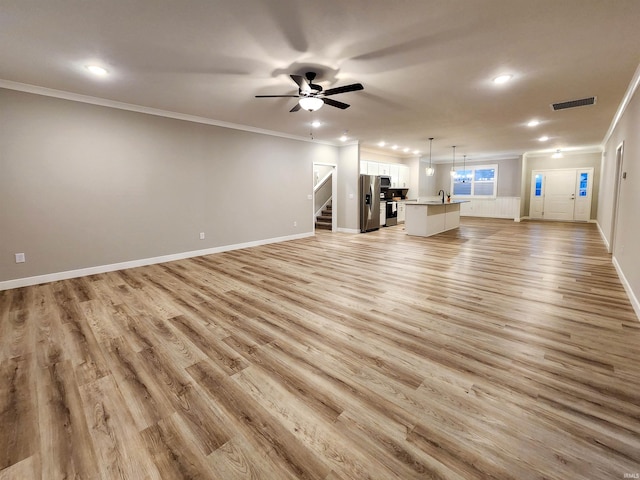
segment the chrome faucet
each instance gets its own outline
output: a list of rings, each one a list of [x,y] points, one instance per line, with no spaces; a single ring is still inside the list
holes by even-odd
[[[445,201],[445,194],[444,189],[443,191],[442,189],[438,191],[438,195],[442,194],[442,202],[444,205]]]

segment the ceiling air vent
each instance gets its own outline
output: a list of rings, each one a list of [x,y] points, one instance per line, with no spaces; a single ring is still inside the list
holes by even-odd
[[[557,103],[551,105],[554,111],[562,110],[572,108],[593,105],[596,103],[596,97],[589,97],[587,98]]]

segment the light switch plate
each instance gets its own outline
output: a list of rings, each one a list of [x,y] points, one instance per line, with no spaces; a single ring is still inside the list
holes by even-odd
[[[15,256],[15,262],[18,263],[22,263],[26,262],[25,254],[23,253],[16,253]]]

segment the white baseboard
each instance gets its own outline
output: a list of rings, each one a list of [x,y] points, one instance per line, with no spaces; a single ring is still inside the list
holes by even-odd
[[[339,233],[343,233],[356,234],[360,233],[360,230],[358,229],[339,228],[338,228],[336,231]]]
[[[635,295],[620,266],[616,258],[612,257],[612,262],[616,270],[626,292],[628,296],[638,319],[640,320],[640,303]]]
[[[173,261],[200,256],[213,254],[240,249],[249,248],[268,244],[300,239],[313,236],[313,231],[299,234],[266,239],[205,249],[130,261],[54,273],[5,281],[0,282],[0,291],[68,279],[126,269]]]
[[[596,224],[599,232],[604,243],[606,247],[608,252],[611,253],[611,248],[610,244],[601,227],[599,223],[596,219]]]

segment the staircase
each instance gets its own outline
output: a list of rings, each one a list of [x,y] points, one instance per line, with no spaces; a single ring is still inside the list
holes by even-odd
[[[321,211],[320,215],[316,216],[315,228],[317,229],[332,230],[332,207],[330,203]]]

